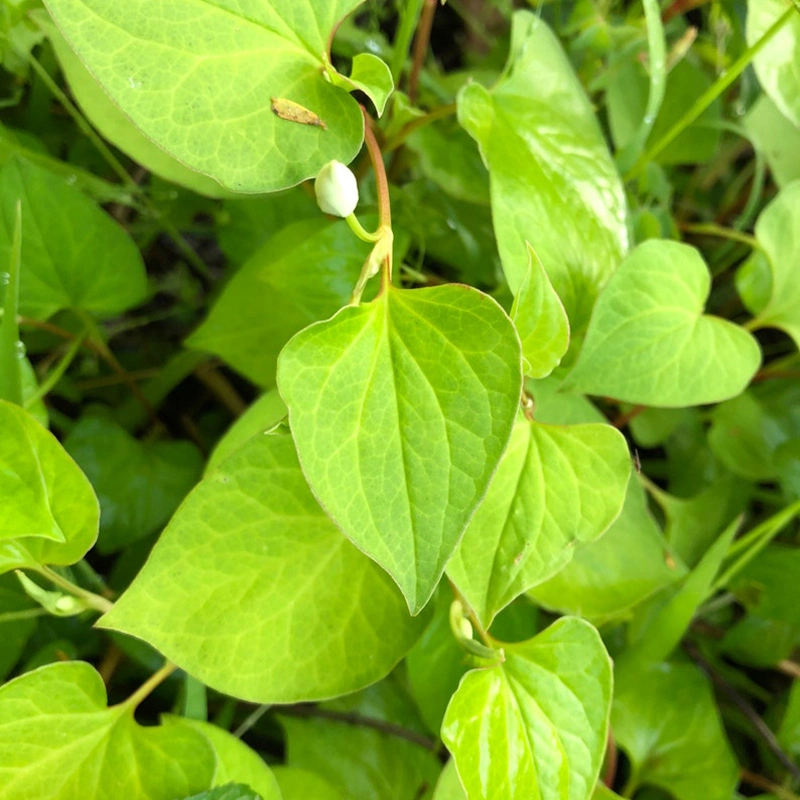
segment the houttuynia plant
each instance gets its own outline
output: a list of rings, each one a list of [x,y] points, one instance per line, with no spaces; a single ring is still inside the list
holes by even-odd
[[[0,0],[0,800],[721,800],[800,796],[800,0],[397,0]]]

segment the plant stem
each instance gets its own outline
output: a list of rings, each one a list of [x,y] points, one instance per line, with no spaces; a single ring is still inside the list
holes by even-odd
[[[323,709],[317,706],[304,704],[299,705],[273,708],[280,715],[304,718],[320,718],[352,725],[370,728],[395,737],[408,741],[433,752],[438,750],[437,744],[433,739],[393,723],[360,714],[358,712],[334,711]]]
[[[147,697],[165,680],[177,669],[176,665],[166,661],[165,665],[156,672],[131,695],[119,705],[126,707],[136,707]]]
[[[109,612],[113,607],[113,603],[107,599],[83,588],[74,583],[48,567],[43,565],[35,565],[32,569],[40,574],[55,585],[83,601],[89,607],[103,614]]]
[[[20,339],[17,320],[21,263],[22,217],[21,200],[16,203],[13,233],[9,256],[8,272],[3,278],[5,285],[5,293],[2,323],[0,329],[0,398],[18,405],[22,405],[22,378],[18,348]]]
[[[233,737],[240,738],[252,728],[271,707],[271,704],[262,704],[255,709],[237,728],[233,733]]]
[[[17,611],[0,613],[0,624],[8,623],[26,619],[35,618],[42,616],[48,616],[49,612],[43,608],[34,608]]]
[[[85,331],[72,341],[67,351],[54,369],[52,369],[34,394],[26,399],[24,406],[27,409],[31,408],[34,404],[45,397],[57,385],[83,345],[89,331]]]
[[[368,243],[375,243],[380,239],[381,235],[380,230],[373,233],[368,232],[362,225],[353,212],[345,218],[349,226],[355,235],[361,240]]]
[[[761,246],[755,237],[711,223],[703,223],[701,224],[685,224],[681,226],[682,230],[688,233],[711,236],[745,244],[752,249],[758,250],[762,250]]]
[[[680,119],[653,145],[645,152],[633,167],[625,176],[626,181],[638,178],[644,171],[648,163],[654,160],[667,146],[702,114],[723,92],[727,90],[746,68],[757,54],[765,47],[789,20],[796,11],[790,7],[770,27],[757,42],[750,47],[734,62],[726,73],[718,78],[712,86],[698,98]]]
[[[783,659],[777,663],[777,669],[784,674],[796,679],[800,680],[800,665],[799,665],[793,661],[787,659]]]
[[[415,40],[412,66],[409,78],[409,99],[412,105],[416,105],[420,74],[429,46],[430,38],[437,0],[424,0],[424,3]]]
[[[612,788],[614,784],[616,776],[618,764],[618,750],[613,733],[609,727],[607,742],[606,767],[603,778],[603,782],[607,788]]]
[[[382,148],[384,153],[390,153],[402,146],[408,137],[415,131],[430,124],[435,121],[452,115],[456,113],[457,107],[455,103],[451,103],[440,107],[426,114],[420,116],[410,121],[391,139]]]
[[[800,800],[800,797],[792,792],[762,776],[745,769],[740,769],[740,777],[743,782],[762,790],[773,793],[774,795],[782,800]]]

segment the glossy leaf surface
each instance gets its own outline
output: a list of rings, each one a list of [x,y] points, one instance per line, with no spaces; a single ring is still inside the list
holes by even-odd
[[[424,628],[426,618],[411,620],[402,597],[386,574],[353,547],[330,522],[311,495],[300,470],[290,435],[259,436],[224,462],[192,492],[165,530],[145,568],[100,624],[143,638],[199,679],[218,690],[257,702],[282,703],[320,699],[351,692],[381,678],[404,656]],[[213,642],[214,657],[209,657],[209,642]]]
[[[17,199],[22,201],[22,268],[20,288],[20,314],[45,320],[61,309],[79,309],[102,315],[114,314],[132,307],[145,298],[146,278],[141,256],[133,242],[120,226],[75,188],[53,174],[22,159],[12,159],[0,170],[0,263],[8,263]]]
[[[486,496],[446,571],[487,629],[495,614],[519,595],[552,576],[571,559],[577,545],[595,540],[608,529],[622,509],[631,469],[627,445],[621,434],[608,425],[549,426],[522,418],[517,422],[508,448]]]
[[[623,263],[609,281],[597,303],[578,362],[563,385],[566,390],[612,397],[619,400],[661,407],[680,407],[716,402],[738,395],[746,386],[760,365],[761,355],[758,343],[747,331],[726,320],[702,314],[710,289],[710,277],[707,267],[696,250],[683,244],[662,240],[653,240],[641,244]]]
[[[205,738],[194,731],[172,727],[140,727],[133,718],[133,706],[121,705],[107,708],[105,690],[99,674],[84,661],[49,665],[22,676],[0,688],[0,797],[4,800],[45,797],[55,800],[106,800],[113,797],[135,797],[144,800],[172,800],[198,792],[210,785],[215,766],[214,753]]]
[[[492,477],[510,435],[521,390],[520,344],[509,318],[491,298],[469,287],[453,285],[415,290],[388,289],[370,304],[346,308],[331,319],[301,331],[284,349],[279,362],[279,389],[289,408],[289,418],[304,473],[321,504],[350,539],[389,572],[401,588],[414,615],[425,606]],[[340,492],[344,480],[349,492]]]
[[[513,17],[512,52],[506,72],[491,92],[476,83],[468,84],[458,95],[459,121],[478,143],[490,171],[493,220],[504,270],[512,291],[516,292],[524,278],[527,261],[526,240],[535,248],[576,330],[584,328],[596,295],[627,250],[626,211],[622,185],[586,95],[558,41],[542,19],[531,12],[519,12]]]
[[[536,796],[546,800],[589,800],[604,753],[610,708],[612,679],[610,659],[597,632],[587,623],[573,618],[563,618],[529,642],[504,646],[506,662],[496,667],[470,671],[463,679],[447,710],[441,736],[455,759],[458,773],[470,799],[503,797],[514,800]]]
[[[278,0],[270,3],[191,0],[138,0],[110,5],[100,0],[48,0],[46,5],[71,47],[109,96],[149,139],[188,167],[213,178],[225,188],[241,192],[276,191],[313,176],[332,158],[348,163],[356,154],[362,142],[363,122],[358,104],[343,90],[323,79],[322,58],[334,27],[361,0]],[[316,116],[323,124],[311,125],[278,116],[271,106],[274,99],[294,103]]]

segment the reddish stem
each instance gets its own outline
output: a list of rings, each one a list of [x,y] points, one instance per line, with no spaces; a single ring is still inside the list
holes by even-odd
[[[429,46],[430,38],[437,0],[426,0],[421,14],[416,38],[415,39],[412,66],[409,78],[409,99],[412,105],[416,104],[420,74]]]

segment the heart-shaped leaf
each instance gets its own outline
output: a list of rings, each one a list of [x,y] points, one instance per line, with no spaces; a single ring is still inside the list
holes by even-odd
[[[215,769],[214,752],[203,735],[182,727],[140,727],[133,718],[134,707],[126,703],[111,707],[106,707],[106,692],[100,675],[88,664],[81,662],[51,664],[23,675],[0,688],[0,800],[19,800],[23,798],[47,798],[51,800],[102,800],[113,797],[128,797],[140,800],[171,800],[201,791],[210,785]]]
[[[0,264],[7,264],[12,241],[17,200],[21,200],[22,216],[22,263],[19,298],[21,315],[44,319],[65,308],[80,309],[104,315],[119,313],[141,302],[146,295],[146,276],[142,258],[134,242],[116,222],[79,191],[60,177],[23,159],[14,158],[0,170]]]
[[[362,0],[273,0],[269,2],[230,3],[223,0],[127,0],[123,3],[109,3],[104,0],[47,0],[46,5],[70,46],[113,101],[150,140],[191,169],[214,178],[224,188],[241,192],[277,191],[313,176],[333,158],[348,164],[357,153],[363,138],[363,116],[356,100],[324,78],[324,59],[334,27]]]
[[[520,285],[510,312],[522,342],[526,376],[539,379],[546,377],[559,364],[569,348],[569,320],[560,299],[554,289],[535,250],[527,244],[529,265]]]
[[[605,750],[611,702],[611,662],[597,631],[585,622],[569,616],[559,620],[535,638],[519,644],[504,645],[505,662],[495,667],[471,671],[464,677],[447,710],[442,729],[442,739],[455,758],[457,770],[470,800],[529,800],[532,796],[545,800],[587,800],[591,796]]]
[[[627,795],[634,795],[638,786],[649,785],[661,787],[678,800],[731,800],[737,783],[737,762],[725,737],[711,687],[707,679],[694,664],[657,664],[617,682],[612,715],[612,725],[615,738],[631,760],[632,770]]]
[[[285,434],[259,435],[228,458],[192,492],[166,528],[144,569],[99,624],[143,638],[206,684],[224,692],[257,702],[282,703],[316,700],[351,692],[380,679],[405,655],[424,628],[427,619],[411,619],[400,593],[386,574],[350,544],[333,525],[311,495],[299,466],[291,437]],[[215,657],[207,658],[211,646]]]
[[[591,105],[560,43],[538,14],[520,10],[513,18],[512,50],[506,72],[491,92],[476,82],[468,83],[458,95],[458,121],[477,141],[490,172],[492,212],[501,260],[511,289],[516,293],[524,277],[527,263],[526,240],[536,249],[575,329],[584,328],[596,295],[627,250],[626,208],[623,187]]]
[[[29,414],[19,407],[0,400],[0,497],[3,503],[0,518],[0,571],[40,563],[69,564],[79,560],[92,545],[97,537],[99,513],[97,500],[89,482],[55,437]]]
[[[401,290],[389,287],[371,303],[344,309],[329,320],[310,326],[292,339],[281,354],[278,367],[278,386],[287,406],[300,461],[313,492],[334,521],[355,544],[389,572],[401,588],[414,615],[424,607],[488,486],[511,434],[521,390],[520,342],[508,317],[493,299],[467,286],[449,285],[427,289]]]
[[[606,396],[628,402],[660,407],[681,407],[718,402],[740,394],[758,369],[761,359],[758,343],[747,331],[723,319],[702,314],[710,289],[710,274],[699,253],[688,245],[664,240],[649,240],[638,246],[625,260],[611,278],[598,299],[577,364],[561,387],[567,391]]]
[[[759,81],[766,92],[784,115],[790,119],[796,126],[800,126],[800,75],[797,66],[800,61],[800,15],[794,13],[773,38],[769,45],[756,54],[753,64]],[[780,17],[789,11],[791,4],[785,0],[748,0],[746,33],[748,45],[754,45]]]
[[[516,425],[509,445],[488,492],[447,569],[448,576],[453,580],[485,628],[489,627],[496,613],[522,593],[553,575],[572,558],[576,544],[595,540],[609,527],[621,511],[631,470],[630,454],[624,437],[610,425],[596,424],[565,426],[545,425],[521,419]]]
[[[756,237],[768,259],[772,279],[768,294],[769,299],[752,324],[753,327],[775,327],[784,330],[800,349],[800,181],[795,181],[782,190],[778,195],[761,213],[756,223],[755,230]]]
[[[334,71],[331,76],[333,83],[343,87],[349,91],[358,90],[366,94],[374,104],[379,118],[383,114],[386,104],[394,89],[394,83],[390,69],[382,59],[370,53],[360,53],[353,58],[350,77],[343,76]]]

